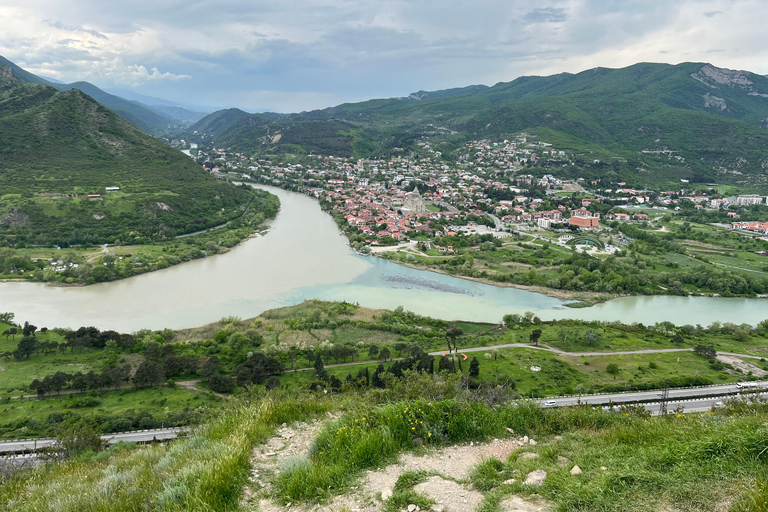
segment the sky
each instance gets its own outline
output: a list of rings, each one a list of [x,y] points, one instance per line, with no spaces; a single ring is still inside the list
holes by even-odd
[[[768,74],[768,35],[764,29],[768,13],[767,0],[554,0],[545,2],[509,0],[292,0],[285,2],[270,0],[1,0],[0,5],[0,54],[35,74],[66,82],[85,80],[105,89],[120,89],[182,103],[217,108],[237,107],[251,111],[297,112],[368,99],[406,96],[412,92],[510,81],[520,76],[576,72],[597,67],[623,67],[639,62],[708,62],[717,66]]]

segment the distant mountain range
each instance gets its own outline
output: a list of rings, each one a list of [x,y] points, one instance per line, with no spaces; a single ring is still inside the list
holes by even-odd
[[[174,103],[148,97],[144,97],[150,100],[156,100],[159,104],[146,104],[140,101],[130,100],[120,96],[108,93],[88,82],[78,82],[67,84],[37,76],[23,69],[0,55],[0,66],[7,66],[12,70],[15,77],[24,82],[50,86],[60,91],[67,91],[73,89],[78,89],[144,132],[155,135],[193,123],[204,117],[206,113],[192,111]]]
[[[30,75],[6,65],[0,65],[0,214],[0,246],[43,246],[166,239],[175,235],[217,225],[234,217],[252,196],[251,192],[216,179],[187,156],[139,130],[97,102],[93,97],[99,93],[82,84],[89,94],[73,84],[61,92],[52,86],[32,81]],[[101,96],[103,101],[114,101],[108,96]],[[117,187],[118,191],[110,192],[107,187]]]
[[[595,68],[576,74],[565,73],[544,77],[529,76],[487,87],[480,85],[434,92],[419,91],[404,98],[378,99],[296,114],[249,114],[237,109],[218,111],[200,120],[188,130],[219,146],[268,153],[321,153],[357,157],[394,155],[415,147],[415,142],[427,136],[441,147],[444,155],[454,159],[452,151],[468,140],[480,138],[506,139],[523,132],[579,155],[580,163],[568,172],[600,176],[613,175],[640,183],[676,181],[683,178],[698,182],[713,181],[768,186],[768,77],[748,72],[724,69],[703,63],[664,64],[642,63],[620,69]]]

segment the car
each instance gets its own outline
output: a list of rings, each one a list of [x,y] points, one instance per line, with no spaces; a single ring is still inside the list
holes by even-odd
[[[722,401],[718,401],[714,403],[713,407],[716,408],[720,408],[724,407],[724,405]]]
[[[557,402],[554,400],[548,400],[543,403],[543,407],[555,407],[557,406]]]

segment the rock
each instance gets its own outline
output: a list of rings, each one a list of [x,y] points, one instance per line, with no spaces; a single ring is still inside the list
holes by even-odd
[[[527,485],[538,486],[542,486],[545,481],[547,476],[547,472],[543,470],[535,470],[528,474],[524,483]]]
[[[607,471],[608,469],[607,467],[603,466],[602,465],[600,469],[603,471]]]
[[[325,417],[329,419],[333,419],[333,414],[330,412],[328,411],[325,413]]]
[[[528,436],[524,436],[522,439],[522,443],[524,444],[528,444],[529,440]]]
[[[276,456],[276,453],[274,452],[268,452],[263,455],[266,457],[272,457]]]
[[[392,497],[392,491],[388,489],[386,489],[381,492],[381,497],[382,501],[385,501]]]
[[[439,504],[434,504],[436,505],[432,505],[431,510],[434,512],[445,512],[445,508],[443,505]]]
[[[562,466],[564,466],[568,465],[570,461],[568,458],[561,456],[558,455],[556,458],[557,462]]]
[[[515,483],[516,481],[517,480],[513,478],[511,479],[505,480],[503,483],[503,485],[511,485]]]
[[[581,469],[578,465],[574,465],[570,472],[572,474],[570,475],[575,475],[582,474],[582,470]]]
[[[506,499],[499,504],[499,510],[503,512],[549,512],[551,509],[548,503],[542,500],[540,496],[534,495],[525,499],[519,496],[514,495]]]
[[[529,443],[530,445],[534,446],[538,443],[535,440],[531,439],[530,438]]]
[[[413,504],[409,504],[407,508],[408,512],[416,512],[417,508],[418,509],[417,505]]]
[[[540,455],[537,453],[529,452],[525,452],[520,454],[518,458],[521,459],[532,460],[536,460],[540,458]]]
[[[483,499],[483,495],[476,491],[468,491],[459,484],[450,480],[446,480],[438,476],[430,476],[426,482],[419,484],[414,487],[414,491],[425,495],[431,499],[444,505],[443,512],[461,512],[474,510],[479,506]]]

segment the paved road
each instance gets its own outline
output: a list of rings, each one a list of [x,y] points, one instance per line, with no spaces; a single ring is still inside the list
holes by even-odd
[[[672,413],[679,408],[683,413],[705,412],[717,407],[723,403],[723,397],[712,397],[708,398],[680,401],[670,401],[667,405],[667,412]],[[660,414],[660,404],[656,403],[654,404],[645,404],[645,408],[650,411],[654,415]],[[762,393],[758,396],[762,398],[768,398],[768,393]]]
[[[147,431],[140,431],[123,433],[105,434],[100,437],[112,445],[122,441],[142,443],[149,442],[154,439],[158,441],[172,439],[176,438],[181,431],[186,430],[185,428],[170,428],[166,429],[159,429]],[[54,445],[55,441],[52,439],[37,439],[35,440],[25,440],[0,442],[0,453],[9,453],[40,449]]]
[[[580,403],[584,404],[601,405],[612,403],[621,404],[661,400],[661,390],[651,390],[647,391],[620,393],[552,398],[540,400],[543,406],[546,402],[558,407],[576,405]],[[737,394],[741,391],[736,384],[690,388],[680,388],[670,389],[668,397],[670,402],[675,399],[688,399],[706,396],[719,395]],[[768,389],[768,381],[757,383],[764,389]],[[715,402],[723,399],[719,398],[706,398]],[[671,410],[675,407],[668,407]]]

